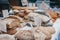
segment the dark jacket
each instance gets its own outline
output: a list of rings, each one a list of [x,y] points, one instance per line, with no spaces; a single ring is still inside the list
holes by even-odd
[[[28,0],[28,2],[30,2],[34,3],[38,0]]]
[[[0,0],[0,4],[9,4],[8,0]]]

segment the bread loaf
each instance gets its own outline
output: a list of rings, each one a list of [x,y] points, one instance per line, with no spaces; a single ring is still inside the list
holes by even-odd
[[[23,19],[17,16],[13,15],[13,16],[8,17],[2,20],[6,22],[6,24],[7,28],[11,28],[20,26],[20,22],[24,21],[23,20]]]
[[[46,39],[47,39],[51,38],[51,36],[54,32],[55,34],[55,32],[54,28],[50,27],[38,27],[34,28],[35,31],[38,32],[36,31],[44,33],[46,35]]]
[[[23,21],[22,18],[19,17],[14,15],[13,16],[9,16],[9,17],[5,18],[0,21],[1,24],[0,25],[5,25],[1,27],[2,29],[6,31],[3,31],[3,33],[11,34],[12,35],[15,34],[17,32],[16,29],[19,27],[21,28],[22,26],[20,24]],[[3,28],[3,27],[5,27]],[[3,24],[4,23],[4,24]],[[5,28],[5,29],[4,28]],[[1,30],[2,31],[2,30]]]
[[[20,40],[33,40],[34,38],[32,32],[29,30],[20,30],[19,33],[18,33],[14,36],[16,37]]]

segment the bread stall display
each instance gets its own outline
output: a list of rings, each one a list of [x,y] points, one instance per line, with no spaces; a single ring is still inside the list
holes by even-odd
[[[13,3],[11,2],[12,4],[11,4],[11,7],[12,9],[11,10],[12,10],[12,14],[9,15],[9,17],[6,17],[0,20],[0,40],[51,40],[52,36],[57,31],[52,27],[53,24],[51,26],[47,26],[47,24],[50,22],[50,19],[54,24],[55,20],[60,17],[60,15],[56,13],[58,13],[47,8],[51,8],[49,6],[43,3],[41,6],[44,6],[42,8],[45,8],[43,9],[44,10],[44,14],[41,13],[41,11],[39,13],[35,11],[38,10],[38,7],[21,7],[17,5],[18,3],[16,4],[16,7],[15,4],[13,5]],[[44,22],[46,25],[43,25]],[[1,34],[3,34],[1,35]],[[16,1],[16,0],[15,0]],[[15,2],[14,3],[15,3]],[[3,36],[2,35],[3,35]],[[2,37],[1,36],[2,36]],[[8,38],[9,38],[9,39]]]
[[[55,32],[55,29],[52,27],[45,27],[41,26],[43,20],[45,22],[51,19],[45,20],[47,19],[46,16],[38,14],[39,13],[36,13],[28,11],[28,9],[24,9],[21,13],[21,11],[17,12],[13,12],[16,14],[11,15],[8,17],[4,18],[1,20],[0,21],[1,32],[3,32],[0,34],[7,34],[14,35],[15,38],[17,38],[17,40],[50,40],[52,36]],[[27,28],[30,27],[31,29],[32,30],[27,30]],[[26,28],[25,27],[26,30],[22,30],[24,29],[25,26]],[[27,27],[26,26],[27,23]],[[53,12],[52,11],[52,13],[53,13]],[[45,19],[44,20],[44,18],[45,18]],[[32,25],[29,25],[30,24]],[[3,26],[2,27],[2,25],[3,25]],[[33,27],[31,27],[31,26],[32,26]],[[22,28],[23,28],[23,29],[22,29]]]

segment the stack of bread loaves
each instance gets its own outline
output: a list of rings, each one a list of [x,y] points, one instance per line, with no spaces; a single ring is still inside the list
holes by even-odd
[[[21,30],[14,36],[20,40],[50,40],[51,38],[51,36],[54,32],[55,34],[55,32],[54,28],[50,27],[36,27],[31,30]],[[42,34],[42,35],[41,36],[41,34]]]
[[[11,34],[15,34],[17,31],[15,30],[19,27],[21,27],[20,24],[21,21],[22,23],[22,19],[17,16],[13,15],[14,16],[10,16],[1,20],[0,23],[1,31],[3,31],[3,33]],[[2,27],[2,25],[3,25],[3,26]]]

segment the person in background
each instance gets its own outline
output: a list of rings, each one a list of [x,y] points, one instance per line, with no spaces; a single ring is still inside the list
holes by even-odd
[[[0,9],[4,9],[3,10],[5,9],[9,9],[9,4],[8,0],[0,0]]]
[[[18,0],[18,6],[22,6],[22,4],[21,0]]]

